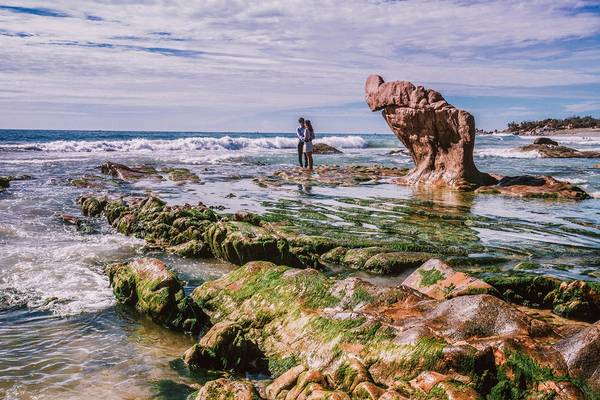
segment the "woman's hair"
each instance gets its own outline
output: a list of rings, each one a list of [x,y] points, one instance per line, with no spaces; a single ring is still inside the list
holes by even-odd
[[[314,130],[313,128],[310,120],[305,120],[306,129],[310,132],[312,138],[313,136],[314,138]]]

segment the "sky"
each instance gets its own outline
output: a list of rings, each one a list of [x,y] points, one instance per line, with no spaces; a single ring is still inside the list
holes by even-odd
[[[568,0],[493,1],[469,0],[430,1],[352,0],[253,1],[237,0],[100,0],[0,1],[0,129],[53,129],[283,132],[294,130],[298,115],[310,118],[318,132],[388,132],[380,113],[371,113],[364,101],[364,81],[373,72],[389,80],[406,80],[440,91],[449,102],[474,114],[478,129],[503,129],[507,122],[576,115],[600,116],[600,1]]]

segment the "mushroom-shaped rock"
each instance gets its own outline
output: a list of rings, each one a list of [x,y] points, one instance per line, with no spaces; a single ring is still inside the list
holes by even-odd
[[[473,115],[448,104],[439,92],[419,86],[415,86],[409,81],[394,81],[385,83],[379,75],[370,75],[365,84],[365,100],[372,111],[381,111],[390,128],[408,150],[416,167],[400,180],[408,184],[422,184],[444,186],[462,190],[475,188],[484,185],[494,184],[497,180],[490,175],[479,171],[475,165],[473,158],[473,151],[475,139],[475,125]]]

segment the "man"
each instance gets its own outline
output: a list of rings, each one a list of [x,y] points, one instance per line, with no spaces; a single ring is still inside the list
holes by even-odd
[[[305,161],[303,166],[304,143],[305,129],[306,129],[305,124],[305,120],[301,117],[298,121],[299,125],[296,131],[297,137],[299,141],[297,146],[298,152],[298,157],[299,163],[301,167],[308,166],[308,160],[305,154],[304,157]]]

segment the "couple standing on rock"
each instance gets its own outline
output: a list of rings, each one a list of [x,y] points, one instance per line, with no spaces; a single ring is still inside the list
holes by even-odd
[[[306,168],[311,171],[313,170],[313,144],[312,142],[315,138],[315,134],[310,120],[306,120],[301,117],[298,121],[299,125],[296,132],[297,136],[299,140],[297,148],[298,148],[298,157],[300,166]],[[303,154],[304,156],[304,166],[303,163]]]

